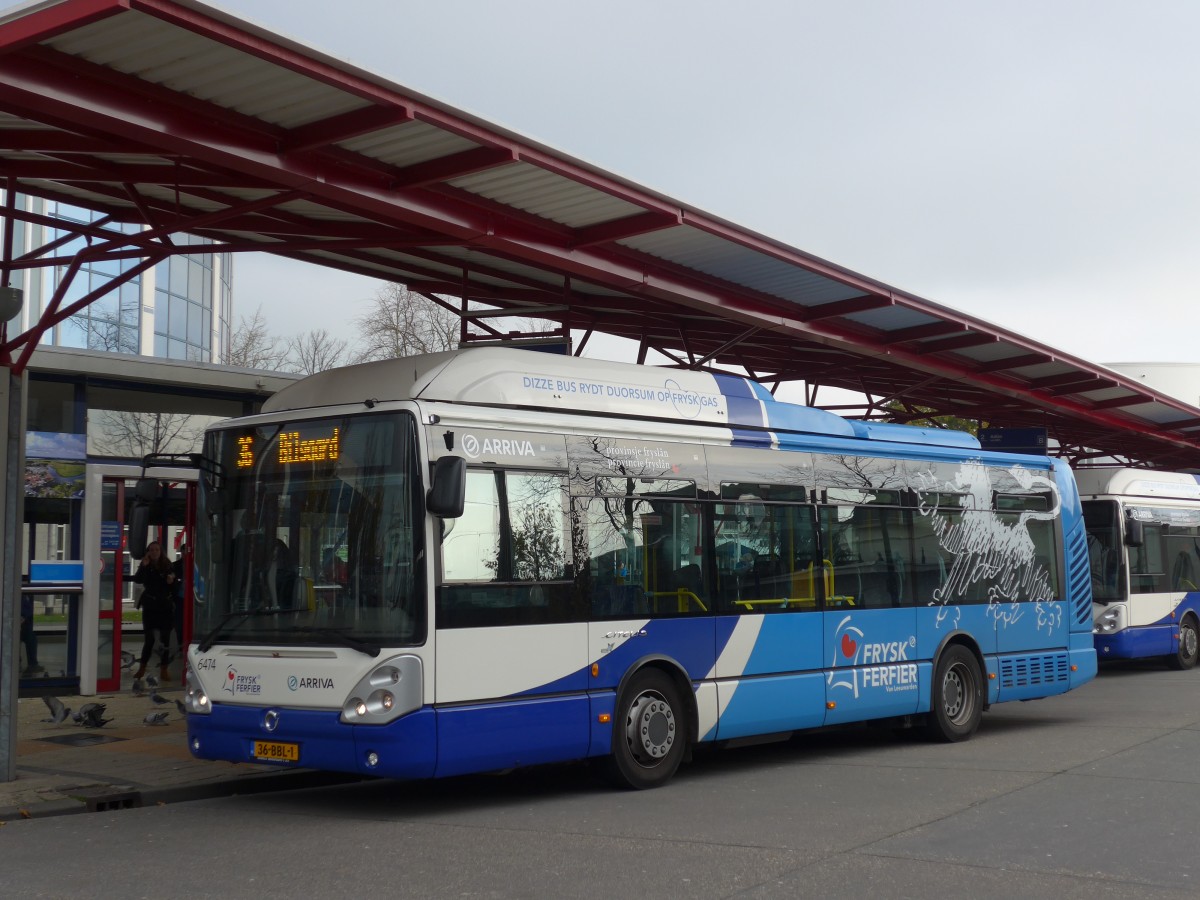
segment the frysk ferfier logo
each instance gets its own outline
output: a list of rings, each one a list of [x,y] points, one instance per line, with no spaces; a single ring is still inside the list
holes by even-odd
[[[867,642],[863,631],[851,623],[852,616],[848,615],[839,624],[835,632],[830,670],[827,675],[828,689],[848,689],[856,699],[865,691],[882,689],[887,693],[917,690],[917,665],[908,661],[916,643],[915,634],[903,641]]]

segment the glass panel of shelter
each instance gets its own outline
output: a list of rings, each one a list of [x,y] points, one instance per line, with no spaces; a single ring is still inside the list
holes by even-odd
[[[22,590],[18,614],[20,619],[18,657],[20,680],[26,685],[47,679],[77,677],[74,649],[77,626],[79,592],[75,591],[37,591],[31,583],[31,561],[59,561],[73,558],[72,541],[73,517],[77,504],[65,499],[51,498],[26,498],[24,509],[22,564]]]

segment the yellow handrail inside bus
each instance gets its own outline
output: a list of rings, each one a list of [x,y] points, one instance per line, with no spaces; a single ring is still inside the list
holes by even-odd
[[[685,588],[679,588],[674,590],[662,591],[647,591],[647,597],[651,599],[653,611],[659,612],[658,603],[659,598],[675,598],[678,612],[683,613],[688,611],[690,603],[694,603],[701,611],[708,611],[707,606],[695,593]]]

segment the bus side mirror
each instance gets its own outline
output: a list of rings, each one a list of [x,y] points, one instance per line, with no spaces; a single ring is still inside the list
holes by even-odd
[[[427,496],[427,510],[434,515],[445,518],[456,518],[462,516],[465,504],[465,481],[466,467],[464,458],[454,456],[443,456],[436,460],[434,464],[431,487]]]
[[[1144,543],[1144,530],[1143,523],[1139,520],[1131,519],[1127,519],[1125,523],[1124,540],[1125,545],[1131,547],[1142,547]]]
[[[145,478],[137,481],[134,490],[134,497],[130,512],[128,550],[134,560],[139,560],[145,555],[152,505],[158,490],[158,480]]]

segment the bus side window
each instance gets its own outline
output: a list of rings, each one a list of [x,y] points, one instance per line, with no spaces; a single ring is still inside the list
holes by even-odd
[[[449,522],[442,543],[442,583],[437,590],[438,627],[463,627],[569,621],[577,616],[572,601],[571,533],[566,508],[566,478],[555,473],[490,470],[468,471],[463,515]]]
[[[1144,539],[1141,547],[1129,547],[1130,567],[1130,589],[1133,594],[1161,593],[1171,589],[1167,564],[1164,558],[1164,540],[1161,524],[1145,522],[1143,531]]]
[[[767,613],[791,611],[814,611],[820,608],[823,570],[817,557],[813,507],[807,505],[762,503],[756,496],[746,495],[738,503],[718,503],[714,508],[715,557],[719,596],[727,610],[738,613]]]
[[[922,568],[914,563],[912,511],[895,507],[864,505],[827,507],[821,510],[827,588],[830,606],[854,606],[864,608],[888,608],[914,605],[916,592],[921,583]],[[936,540],[926,552],[925,559],[936,558]]]
[[[610,497],[575,498],[580,543],[587,556],[581,552],[578,579],[595,618],[702,614],[711,610],[702,567],[703,552],[700,507],[695,502],[632,496]]]
[[[1200,526],[1189,524],[1177,524],[1173,522],[1164,539],[1166,559],[1170,566],[1169,573],[1169,589],[1175,591],[1195,591],[1200,589]]]

